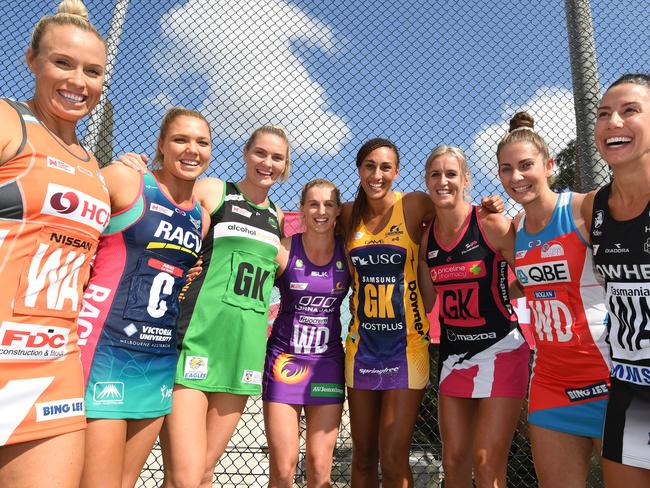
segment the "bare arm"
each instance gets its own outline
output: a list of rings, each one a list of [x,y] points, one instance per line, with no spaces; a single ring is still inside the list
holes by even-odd
[[[276,256],[276,261],[278,264],[276,271],[276,279],[282,275],[287,266],[291,248],[291,237],[283,237],[281,240],[278,252]]]
[[[593,210],[594,199],[597,191],[595,190],[586,194],[574,193],[572,201],[572,210],[576,226],[580,234],[587,243],[590,243],[590,233]]]
[[[208,177],[197,181],[194,186],[193,190],[193,194],[205,210],[211,215],[220,204],[225,190],[225,183],[218,178]]]
[[[108,188],[111,204],[111,212],[114,214],[128,208],[135,200],[138,196],[140,189],[142,180],[142,176],[129,167],[122,165],[110,165],[101,169],[101,173],[105,180]]]
[[[2,165],[14,157],[20,146],[22,141],[22,126],[17,112],[7,103],[3,101],[0,104],[0,165]]]

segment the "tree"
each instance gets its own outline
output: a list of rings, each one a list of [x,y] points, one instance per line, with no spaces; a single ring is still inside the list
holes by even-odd
[[[560,192],[568,190],[577,191],[578,187],[577,175],[576,171],[577,167],[576,156],[576,140],[574,139],[559,153],[555,159],[557,169],[557,173],[553,179],[551,184],[551,188],[553,191]]]

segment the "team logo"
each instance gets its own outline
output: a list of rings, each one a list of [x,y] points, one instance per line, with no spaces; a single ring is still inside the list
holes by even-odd
[[[303,260],[298,258],[295,262],[295,268],[303,268],[304,264]]]
[[[189,218],[190,222],[194,227],[194,228],[198,230],[201,224],[201,221],[198,219],[193,218],[190,214]]]
[[[527,250],[520,250],[515,253],[515,259],[523,259],[527,253]]]
[[[392,225],[389,230],[386,234],[387,237],[392,236],[398,236],[403,234],[403,232],[401,229],[401,224],[395,224],[397,225]]]
[[[648,238],[644,244],[644,249],[643,247],[644,252],[650,254],[650,238]]]
[[[262,375],[260,371],[248,370],[244,370],[241,381],[242,383],[249,384],[261,385],[262,379]]]
[[[429,259],[433,259],[437,257],[439,252],[439,250],[432,250],[434,251],[429,251],[427,254],[427,258]]]
[[[114,404],[123,403],[124,399],[124,382],[98,382],[94,385],[93,392],[93,402],[100,404]]]
[[[273,229],[277,229],[278,228],[278,224],[277,220],[273,217],[269,217],[267,221],[268,221],[268,223]]]
[[[201,380],[206,378],[208,373],[208,357],[190,356],[185,357],[184,374],[184,379],[190,379]]]
[[[343,262],[339,260],[337,260],[335,264],[337,270],[343,270]]]
[[[550,241],[542,245],[541,252],[541,258],[545,259],[546,258],[558,257],[564,255],[564,250],[561,244],[554,241]]]
[[[272,368],[275,380],[287,384],[295,384],[299,383],[305,379],[309,372],[309,368],[307,365],[299,366],[293,360],[294,356],[290,354],[282,353],[275,360]]]
[[[359,231],[354,233],[352,238],[356,240],[357,239],[361,239],[364,235],[364,233]]]
[[[604,212],[603,210],[599,210],[595,212],[594,217],[594,229],[599,229],[602,225],[604,221]]]
[[[600,244],[594,244],[593,247],[593,256],[596,256],[598,252],[598,250],[600,246]]]
[[[75,174],[75,168],[72,166],[60,160],[50,156],[47,156],[47,167],[50,168],[59,170],[67,173],[73,175]]]

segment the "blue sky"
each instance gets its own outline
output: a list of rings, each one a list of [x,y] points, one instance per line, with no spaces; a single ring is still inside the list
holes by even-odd
[[[160,117],[167,106],[180,103],[203,110],[215,123],[214,175],[234,179],[242,175],[240,152],[246,133],[261,123],[276,122],[289,128],[294,142],[294,170],[290,182],[280,185],[272,194],[283,208],[295,208],[301,185],[316,175],[330,177],[342,188],[345,199],[351,199],[356,185],[354,158],[358,147],[369,137],[386,136],[396,141],[402,152],[402,175],[396,187],[403,190],[422,189],[422,165],[429,151],[440,142],[458,145],[467,151],[474,174],[475,193],[495,192],[493,177],[494,146],[505,129],[505,121],[521,107],[533,111],[540,130],[556,152],[575,135],[570,71],[563,1],[549,0],[512,2],[484,1],[365,1],[200,0],[172,1],[131,0],[110,93],[115,109],[115,151],[130,149],[151,153]],[[650,69],[650,23],[646,1],[609,1],[592,1],[600,78],[605,86],[625,71]],[[0,55],[4,73],[0,78],[0,93],[23,99],[30,94],[30,78],[22,60],[31,28],[41,13],[54,11],[56,1],[0,2]],[[106,32],[113,1],[87,1],[92,19],[102,32]],[[9,19],[22,18],[20,25]]]

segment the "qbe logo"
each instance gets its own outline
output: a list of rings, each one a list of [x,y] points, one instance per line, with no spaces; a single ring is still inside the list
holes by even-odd
[[[60,327],[31,324],[23,324],[4,321],[0,326],[0,360],[26,361],[51,360],[56,360],[61,358],[65,355],[67,348],[69,329]]]
[[[124,402],[124,382],[98,382],[94,384],[93,395],[93,401],[97,404],[119,404]]]
[[[104,202],[82,192],[78,190],[56,184],[50,183],[48,186],[41,213],[46,215],[50,215],[70,220],[84,224],[91,227],[100,232],[104,230],[108,223],[110,218],[110,206]]]
[[[565,259],[560,261],[553,261],[544,263],[525,266],[517,266],[516,271],[516,276],[522,285],[528,285],[545,284],[567,282],[571,281],[569,266]]]

